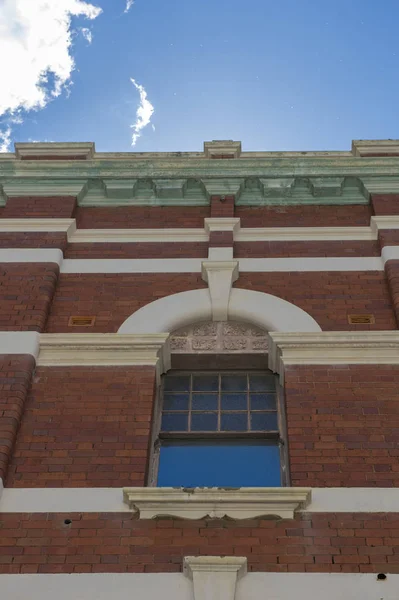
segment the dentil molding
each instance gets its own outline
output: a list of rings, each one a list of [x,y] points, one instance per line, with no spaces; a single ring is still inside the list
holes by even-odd
[[[143,488],[123,488],[124,502],[142,519],[151,519],[159,517],[173,517],[185,519],[220,518],[245,519],[266,517],[285,518],[292,519],[295,511],[306,507],[311,499],[311,488],[236,488]]]

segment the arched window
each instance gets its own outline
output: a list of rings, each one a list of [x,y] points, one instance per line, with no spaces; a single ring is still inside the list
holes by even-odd
[[[154,426],[154,441],[153,464],[150,484],[165,487],[273,487],[287,484],[284,401],[277,377],[267,369],[267,333],[250,324],[230,322],[202,322],[171,333],[172,369],[162,377]]]

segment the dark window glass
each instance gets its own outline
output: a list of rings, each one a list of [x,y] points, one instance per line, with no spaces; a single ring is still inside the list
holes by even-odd
[[[172,432],[187,431],[188,427],[188,413],[179,413],[175,412],[173,413],[164,413],[162,417],[161,431],[167,431]]]
[[[264,393],[262,394],[250,394],[250,410],[276,410],[276,394],[268,394]]]
[[[251,414],[251,427],[252,431],[274,431],[278,430],[277,413],[256,412]]]
[[[248,406],[247,394],[240,394],[226,393],[222,394],[221,401],[221,410],[247,410]]]
[[[203,412],[201,413],[192,413],[191,422],[191,431],[217,431],[217,413],[209,413]]]
[[[178,376],[180,375],[172,375],[166,377],[164,383],[164,391],[174,391],[178,392],[183,391],[190,391],[190,376],[188,375]]]
[[[275,391],[275,378],[271,375],[249,375],[249,385],[250,391]]]
[[[238,392],[247,390],[247,375],[221,375],[221,392]]]
[[[218,394],[193,394],[192,399],[192,410],[218,410]]]
[[[241,413],[221,413],[221,430],[224,431],[240,431],[240,432],[248,430],[248,416],[246,411]]]
[[[199,391],[213,391],[217,392],[219,388],[219,375],[193,375],[193,383],[192,388],[194,392]]]
[[[164,410],[188,410],[189,404],[189,394],[174,394],[166,393],[164,396]]]

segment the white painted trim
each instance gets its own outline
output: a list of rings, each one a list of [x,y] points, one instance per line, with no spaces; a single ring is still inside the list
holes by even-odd
[[[190,556],[183,559],[183,574],[193,581],[194,600],[235,600],[237,581],[247,574],[247,558],[235,556]]]
[[[123,502],[123,488],[4,488],[1,495],[1,478],[0,481],[0,513],[37,513],[112,512],[127,512],[131,509]],[[337,488],[311,488],[311,500],[307,506],[299,509],[298,512],[311,513],[335,512],[350,513],[399,513],[399,488],[376,488],[341,487]]]
[[[0,263],[55,263],[61,266],[63,259],[63,254],[61,250],[57,249],[0,249]]]
[[[223,217],[217,218],[213,217],[211,218],[205,218],[204,223],[205,231],[209,234],[213,232],[226,232],[237,233],[240,228],[240,218],[232,217]]]
[[[378,235],[377,231],[372,231],[370,227],[362,227],[286,227],[264,228],[242,228],[234,235],[234,242],[276,241],[343,241],[366,240],[373,240],[377,239]]]
[[[399,260],[399,246],[385,246],[382,250],[382,260],[384,265],[389,260]]]
[[[187,258],[171,259],[155,258],[157,259],[64,259],[61,270],[62,273],[130,273],[200,273],[202,259]]]
[[[272,488],[267,487],[230,489],[218,488],[195,488],[191,489],[164,487],[135,488],[124,488],[124,502],[135,512],[136,516],[142,519],[149,519],[167,516],[188,519],[200,519],[205,517],[243,519],[271,516],[277,516],[283,518],[293,518],[295,512],[308,505],[311,499],[311,488],[290,487]]]
[[[325,257],[311,258],[301,257],[299,258],[243,258],[239,260],[240,272],[297,272],[378,271],[384,270],[383,261],[378,257],[365,257],[349,258]],[[61,272],[66,273],[200,273],[202,259],[188,258],[160,259],[67,259],[63,261]],[[49,249],[35,252],[51,252]],[[7,262],[19,262],[15,259]]]
[[[36,574],[0,575],[0,587],[2,600],[60,600],[151,600],[158,598],[165,600],[194,600],[192,582],[181,573],[88,573],[82,574],[72,573],[70,574]],[[249,572],[237,582],[235,600],[308,600],[312,598],[326,600],[381,600],[398,600],[399,574],[388,574],[386,581],[378,581],[375,573],[290,573],[268,572]],[[389,564],[385,570],[389,573]],[[212,596],[207,596],[207,600],[211,600]],[[226,600],[221,595],[219,600]]]
[[[157,367],[161,373],[170,368],[170,353],[167,333],[154,333],[137,335],[124,335],[108,333],[104,334],[40,334],[40,350],[37,362],[37,366],[101,366],[124,365],[145,365]]]
[[[0,221],[0,233],[9,232],[21,232],[25,233],[38,232],[62,232],[70,234],[76,229],[76,219],[58,218],[2,218]]]
[[[35,332],[24,332],[0,331],[0,355],[30,355],[36,359],[39,353],[39,334]]]
[[[172,332],[181,327],[200,321],[208,321],[212,319],[212,308],[209,290],[205,289],[198,289],[179,293],[164,297],[146,305],[131,315],[120,327],[118,333],[151,333]],[[268,331],[301,331],[316,332],[321,331],[320,327],[310,315],[296,306],[275,296],[256,291],[233,288],[230,294],[228,313],[228,319],[251,323]]]
[[[233,261],[233,257],[234,251],[233,247],[209,247],[208,252],[208,260],[217,261]],[[237,261],[238,263],[238,258]]]
[[[226,321],[228,318],[228,307],[233,283],[237,280],[239,275],[238,268],[238,260],[224,261],[207,260],[202,262],[202,277],[204,281],[208,283],[211,300],[212,310],[212,321]]]
[[[317,333],[269,332],[268,340],[269,354],[269,368],[284,378],[284,367],[291,365],[337,365],[362,364],[375,365],[384,364],[399,365],[399,331],[325,331]]]
[[[95,242],[110,243],[114,242],[121,243],[134,243],[149,242],[153,243],[184,242],[208,242],[209,236],[204,230],[197,228],[167,228],[163,229],[159,228],[157,229],[79,229],[68,239],[72,243],[90,243]]]
[[[384,270],[383,261],[378,257],[322,257],[308,258],[304,257],[294,258],[243,258],[239,260],[240,272],[330,272],[343,271],[347,272],[356,271],[380,271]]]
[[[384,215],[380,216],[372,216],[371,218],[370,225],[372,232],[378,234],[378,230],[392,230],[399,229],[399,215]]]

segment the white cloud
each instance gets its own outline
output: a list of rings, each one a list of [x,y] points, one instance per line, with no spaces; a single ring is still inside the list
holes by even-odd
[[[136,122],[131,127],[133,130],[132,142],[132,146],[135,146],[136,143],[141,134],[142,129],[146,127],[149,123],[150,125],[151,118],[154,112],[154,108],[147,98],[147,93],[142,85],[138,84],[132,77],[131,81],[138,91],[140,96],[140,104],[137,110],[136,115]]]
[[[87,41],[90,45],[92,43],[93,35],[92,36],[92,32],[89,28],[85,28],[83,26],[80,30],[83,36]]]
[[[0,81],[4,82],[0,87],[0,115],[11,114],[22,109],[26,111],[43,109],[52,98],[60,95],[65,85],[69,82],[75,65],[70,52],[72,40],[71,18],[80,16],[91,20],[96,18],[103,10],[84,0],[0,0],[0,56],[4,58],[0,62]]]
[[[12,150],[10,149],[11,143],[11,129],[12,128],[8,127],[6,129],[2,130],[0,130],[0,153],[4,153],[9,152]]]
[[[125,13],[129,12],[129,11],[133,5],[135,1],[136,0],[126,0],[126,7],[124,11]]]

